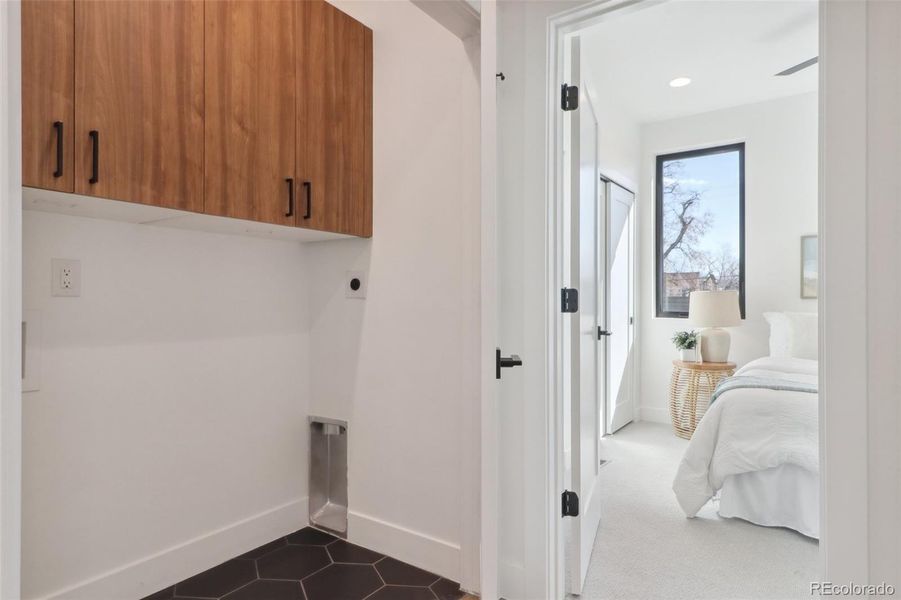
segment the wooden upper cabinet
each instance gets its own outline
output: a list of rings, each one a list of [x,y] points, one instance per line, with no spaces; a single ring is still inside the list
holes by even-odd
[[[372,30],[322,0],[309,0],[298,3],[298,25],[297,136],[297,174],[299,182],[298,226],[368,237],[372,235]]]
[[[74,1],[23,0],[21,7],[22,39],[22,121],[23,185],[68,192],[73,192],[74,157],[73,152],[74,128]]]
[[[75,5],[75,101],[76,111],[75,142],[77,157],[75,168],[75,189],[77,193],[201,212],[203,205],[203,3],[199,1],[173,0],[86,1],[76,0]]]
[[[290,198],[299,188],[295,181],[295,100],[296,63],[295,56],[295,3],[282,1],[217,0],[206,3],[205,27],[206,115],[205,151],[205,213],[286,225],[294,225],[297,205],[292,208]]]
[[[23,182],[30,186],[250,220],[369,237],[372,233],[372,142],[373,38],[369,28],[322,0],[22,0],[23,151]]]

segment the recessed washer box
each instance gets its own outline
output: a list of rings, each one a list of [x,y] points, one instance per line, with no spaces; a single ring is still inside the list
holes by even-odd
[[[347,492],[348,488],[347,473],[347,422],[335,419],[311,416],[309,420],[310,435],[309,504],[309,520],[311,525],[330,531],[342,537],[347,536]]]

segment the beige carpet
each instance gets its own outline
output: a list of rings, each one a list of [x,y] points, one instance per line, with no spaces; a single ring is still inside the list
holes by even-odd
[[[690,600],[769,599],[810,598],[809,583],[818,577],[818,544],[814,541],[788,529],[760,527],[740,520],[719,518],[710,503],[696,519],[686,519],[671,490],[672,481],[687,442],[675,437],[668,426],[646,423],[633,423],[603,440],[602,457],[611,460],[600,470],[600,487],[604,500],[601,523],[581,599]]]

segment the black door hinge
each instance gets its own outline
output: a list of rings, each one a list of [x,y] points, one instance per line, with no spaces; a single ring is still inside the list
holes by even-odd
[[[579,99],[579,90],[577,86],[571,86],[564,83],[561,87],[561,109],[564,111],[570,111],[578,109]]]
[[[579,515],[579,498],[576,492],[564,490],[562,494],[562,517],[575,517]]]
[[[577,312],[579,307],[578,298],[578,290],[573,288],[562,288],[561,293],[561,312],[566,313],[573,313]]]

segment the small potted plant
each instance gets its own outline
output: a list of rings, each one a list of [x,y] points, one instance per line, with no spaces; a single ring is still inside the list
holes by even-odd
[[[680,353],[680,357],[682,361],[696,361],[696,348],[698,340],[698,334],[694,331],[680,331],[673,334],[672,341]]]

